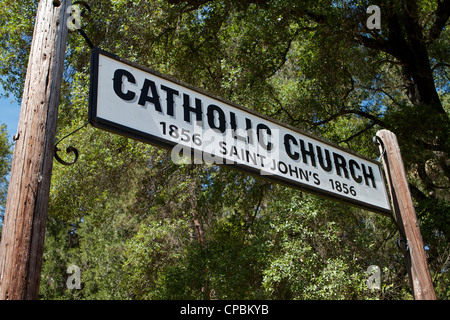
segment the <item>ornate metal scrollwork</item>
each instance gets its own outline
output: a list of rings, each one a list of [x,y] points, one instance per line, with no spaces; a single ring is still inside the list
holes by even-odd
[[[374,136],[373,139],[374,144],[379,145],[380,145],[382,150],[380,155],[377,159],[377,161],[381,161],[383,158],[386,151],[386,149],[384,143],[380,137],[376,136]]]
[[[84,124],[84,125],[65,136],[61,139],[55,144],[54,155],[55,159],[60,163],[64,165],[68,166],[72,165],[77,162],[79,156],[79,152],[78,151],[75,147],[71,146],[67,147],[66,149],[66,153],[71,154],[69,153],[74,153],[75,156],[73,161],[72,162],[68,162],[62,159],[58,154],[58,152],[62,150],[58,148],[58,144],[63,140],[85,127],[89,123]]]
[[[57,152],[61,151],[60,149],[55,146],[55,150],[54,155],[55,159],[60,163],[64,165],[69,166],[77,162],[79,155],[78,150],[74,147],[70,146],[66,148],[66,152],[69,153],[73,152],[75,155],[75,157],[73,161],[71,162],[67,162],[60,158]]]

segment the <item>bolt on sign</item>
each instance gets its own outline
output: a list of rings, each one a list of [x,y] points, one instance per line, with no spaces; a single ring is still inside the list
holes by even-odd
[[[194,87],[123,59],[95,47],[92,54],[91,69],[91,86],[89,104],[89,118],[93,126],[172,150],[172,160],[178,161],[184,157],[195,163],[221,164],[280,183],[326,197],[344,201],[366,209],[388,215],[391,211],[390,203],[382,175],[380,163],[367,158],[267,117]]]

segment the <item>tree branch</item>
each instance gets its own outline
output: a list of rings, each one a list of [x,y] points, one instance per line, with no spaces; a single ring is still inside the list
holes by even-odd
[[[368,126],[354,134],[347,138],[338,142],[338,144],[343,143],[347,143],[353,139],[357,137],[367,131],[374,127],[375,125],[374,123],[370,123]]]
[[[327,123],[342,116],[349,114],[354,114],[368,119],[372,121],[374,125],[376,124],[384,128],[387,128],[386,123],[385,123],[376,116],[373,115],[369,113],[359,110],[348,110],[344,109],[324,120],[314,123],[313,126],[319,126]]]
[[[450,16],[450,0],[444,0],[438,2],[438,6],[434,14],[436,18],[433,25],[432,26],[429,31],[427,39],[429,43],[434,41],[439,37],[447,22]]]
[[[372,49],[379,50],[390,54],[392,53],[388,51],[387,47],[387,43],[385,40],[379,39],[370,38],[365,36],[361,34],[356,34],[355,36],[355,40],[359,43],[365,47]]]

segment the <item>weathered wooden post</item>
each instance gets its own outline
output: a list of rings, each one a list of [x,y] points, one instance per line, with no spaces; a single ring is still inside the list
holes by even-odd
[[[38,6],[23,95],[19,122],[11,171],[0,250],[0,299],[38,299],[46,221],[47,216],[59,101],[68,29],[66,24],[69,14],[66,9],[71,5],[71,0],[41,0]]]
[[[427,261],[426,254],[417,218],[407,180],[406,173],[401,155],[399,146],[395,134],[387,130],[379,130],[376,135],[381,140],[380,149],[384,155],[383,162],[384,167],[393,205],[394,212],[398,226],[405,239],[406,243],[404,247],[404,255],[415,300],[435,300],[436,297]]]

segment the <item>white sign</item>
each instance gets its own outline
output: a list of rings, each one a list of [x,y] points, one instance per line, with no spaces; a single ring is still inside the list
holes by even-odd
[[[96,48],[93,54],[89,114],[91,123],[95,126],[155,145],[173,149],[172,153],[177,159],[179,154],[195,156],[192,161],[227,165],[241,170],[320,195],[339,199],[370,210],[386,214],[391,212],[390,203],[387,194],[379,163],[270,119],[253,111],[241,107],[186,84],[132,63]]]

